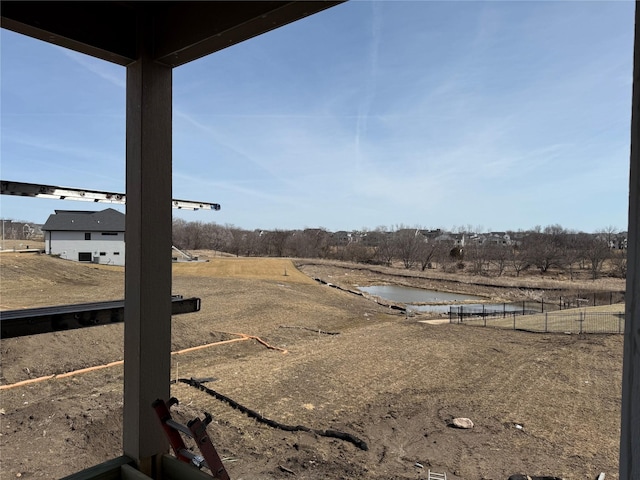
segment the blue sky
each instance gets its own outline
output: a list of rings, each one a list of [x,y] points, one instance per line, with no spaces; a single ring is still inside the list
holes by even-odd
[[[221,203],[221,211],[174,212],[175,217],[251,229],[323,227],[331,231],[406,226],[452,229],[470,225],[479,230],[514,230],[554,224],[589,232],[610,226],[627,230],[634,4],[630,1],[494,1],[377,1],[350,1],[174,70],[173,129],[173,198]],[[125,178],[125,68],[4,30],[1,34],[1,179],[124,192]],[[85,209],[85,203],[1,196],[1,217],[43,223],[54,209]]]

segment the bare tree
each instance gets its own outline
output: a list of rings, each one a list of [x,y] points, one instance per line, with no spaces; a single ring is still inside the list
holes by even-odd
[[[483,242],[476,238],[465,247],[465,258],[471,263],[472,273],[479,275],[484,274],[488,263],[488,259],[485,250],[485,246]]]
[[[589,235],[581,232],[567,232],[564,244],[563,263],[565,270],[569,271],[570,279],[574,280],[574,265],[580,265],[585,260],[586,250],[590,240]]]
[[[7,219],[2,219],[2,231],[4,239],[24,240],[31,239],[35,233],[35,228],[32,226],[36,223],[23,220]]]
[[[606,241],[610,248],[614,248],[616,244],[616,237],[619,231],[615,226],[610,225],[603,228],[598,231],[597,234],[602,237]]]
[[[187,248],[187,239],[185,231],[187,222],[182,219],[173,219],[172,224],[172,243],[179,248]]]
[[[290,256],[301,258],[311,258],[315,256],[311,252],[311,246],[309,240],[305,235],[303,231],[296,230],[291,232],[286,242],[286,249]]]
[[[611,255],[611,251],[610,244],[607,238],[607,234],[605,233],[591,236],[591,240],[586,250],[586,257],[589,263],[592,279],[597,279],[601,273],[604,263]]]
[[[271,256],[271,240],[269,232],[258,229],[248,232],[246,232],[244,236],[244,248],[246,249],[247,255],[254,256]]]
[[[239,228],[230,225],[226,227],[231,237],[229,242],[227,246],[228,252],[233,254],[239,256],[246,253],[244,247],[244,243],[247,232]]]
[[[506,245],[498,244],[493,243],[485,247],[485,251],[487,258],[490,263],[496,267],[497,272],[497,276],[501,276],[504,272],[506,268],[510,253],[510,246]]]
[[[532,232],[525,236],[523,242],[523,248],[527,253],[530,263],[535,266],[544,274],[552,267],[561,267],[562,263],[563,246],[564,238],[564,230],[559,225],[554,225],[545,228],[544,232]]]
[[[435,238],[433,241],[438,244],[434,254],[432,260],[436,262],[442,270],[447,271],[449,266],[453,260],[450,254],[451,251],[454,247],[454,241],[451,239]]]
[[[345,249],[345,258],[350,261],[358,263],[369,263],[373,260],[375,253],[375,249],[366,245],[361,242],[351,242]]]
[[[439,257],[443,248],[443,244],[441,242],[437,242],[433,239],[430,240],[426,238],[421,242],[419,244],[416,253],[416,255],[419,260],[420,266],[422,271],[426,270],[427,268],[431,268],[432,263]]]
[[[513,268],[516,274],[518,278],[521,272],[527,270],[530,266],[529,256],[526,251],[521,248],[517,245],[513,245],[511,249],[508,250],[508,262]]]
[[[212,222],[202,225],[202,233],[204,248],[216,251],[223,250],[230,241],[231,239],[231,233],[225,228]]]
[[[205,239],[203,233],[203,222],[187,222],[181,219],[175,219],[172,224],[173,232],[172,236],[174,245],[182,249],[197,249],[208,248],[205,244]]]
[[[283,257],[285,252],[285,248],[287,240],[290,235],[290,232],[278,229],[268,232],[264,236],[266,240],[269,247],[269,251],[268,254],[278,257]]]
[[[611,252],[611,258],[610,260],[613,267],[613,271],[622,278],[626,278],[627,272],[627,251],[616,250]]]
[[[412,268],[415,264],[417,260],[417,253],[419,248],[419,244],[425,239],[417,228],[406,228],[400,227],[395,233],[393,239],[396,255],[402,261],[405,268],[408,269]]]
[[[381,263],[388,266],[391,266],[394,256],[394,250],[393,233],[388,231],[385,226],[378,226],[371,234],[377,241],[373,245],[375,249],[375,258]]]
[[[302,232],[302,236],[307,245],[306,253],[308,257],[327,258],[329,251],[329,234],[325,228],[320,227],[315,229],[306,229]]]

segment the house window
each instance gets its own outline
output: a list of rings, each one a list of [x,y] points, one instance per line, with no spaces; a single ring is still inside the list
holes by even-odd
[[[78,261],[81,262],[91,262],[92,260],[92,256],[91,252],[79,252],[78,255]]]
[[[100,254],[98,255],[102,256],[106,256],[106,252],[100,252]]]
[[[86,233],[84,234],[85,236],[85,240],[91,240],[91,233]]]
[[[101,235],[104,236],[117,236],[117,232],[102,232]]]
[[[113,255],[120,255],[120,252],[114,252]]]

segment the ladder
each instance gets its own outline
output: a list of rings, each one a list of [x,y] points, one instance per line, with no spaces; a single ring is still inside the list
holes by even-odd
[[[446,473],[436,473],[429,470],[428,473],[428,480],[447,480]]]
[[[219,456],[206,431],[206,427],[212,420],[211,415],[205,412],[204,421],[197,417],[184,425],[173,420],[169,408],[179,403],[175,397],[171,397],[167,403],[158,398],[152,405],[168,438],[175,455],[178,459],[191,464],[198,468],[207,467],[212,473],[214,479],[221,480],[231,480]],[[182,434],[194,439],[202,455],[195,454],[188,450],[182,438]]]

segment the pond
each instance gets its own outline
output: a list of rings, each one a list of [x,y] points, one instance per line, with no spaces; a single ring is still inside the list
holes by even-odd
[[[496,304],[470,304],[469,301],[479,301],[484,299],[484,297],[465,294],[460,294],[429,290],[411,287],[392,285],[379,285],[380,286],[357,287],[361,291],[391,301],[405,304],[407,309],[420,312],[429,312],[448,313],[451,306],[457,306],[464,302],[465,307],[477,307],[481,309],[483,305],[485,308],[492,309],[505,308],[509,311],[511,310],[510,305]]]
[[[482,300],[483,297],[471,295],[450,293],[403,286],[389,285],[358,287],[360,291],[396,302],[411,304],[430,303],[436,303],[441,304],[445,302],[453,303],[471,300]]]

